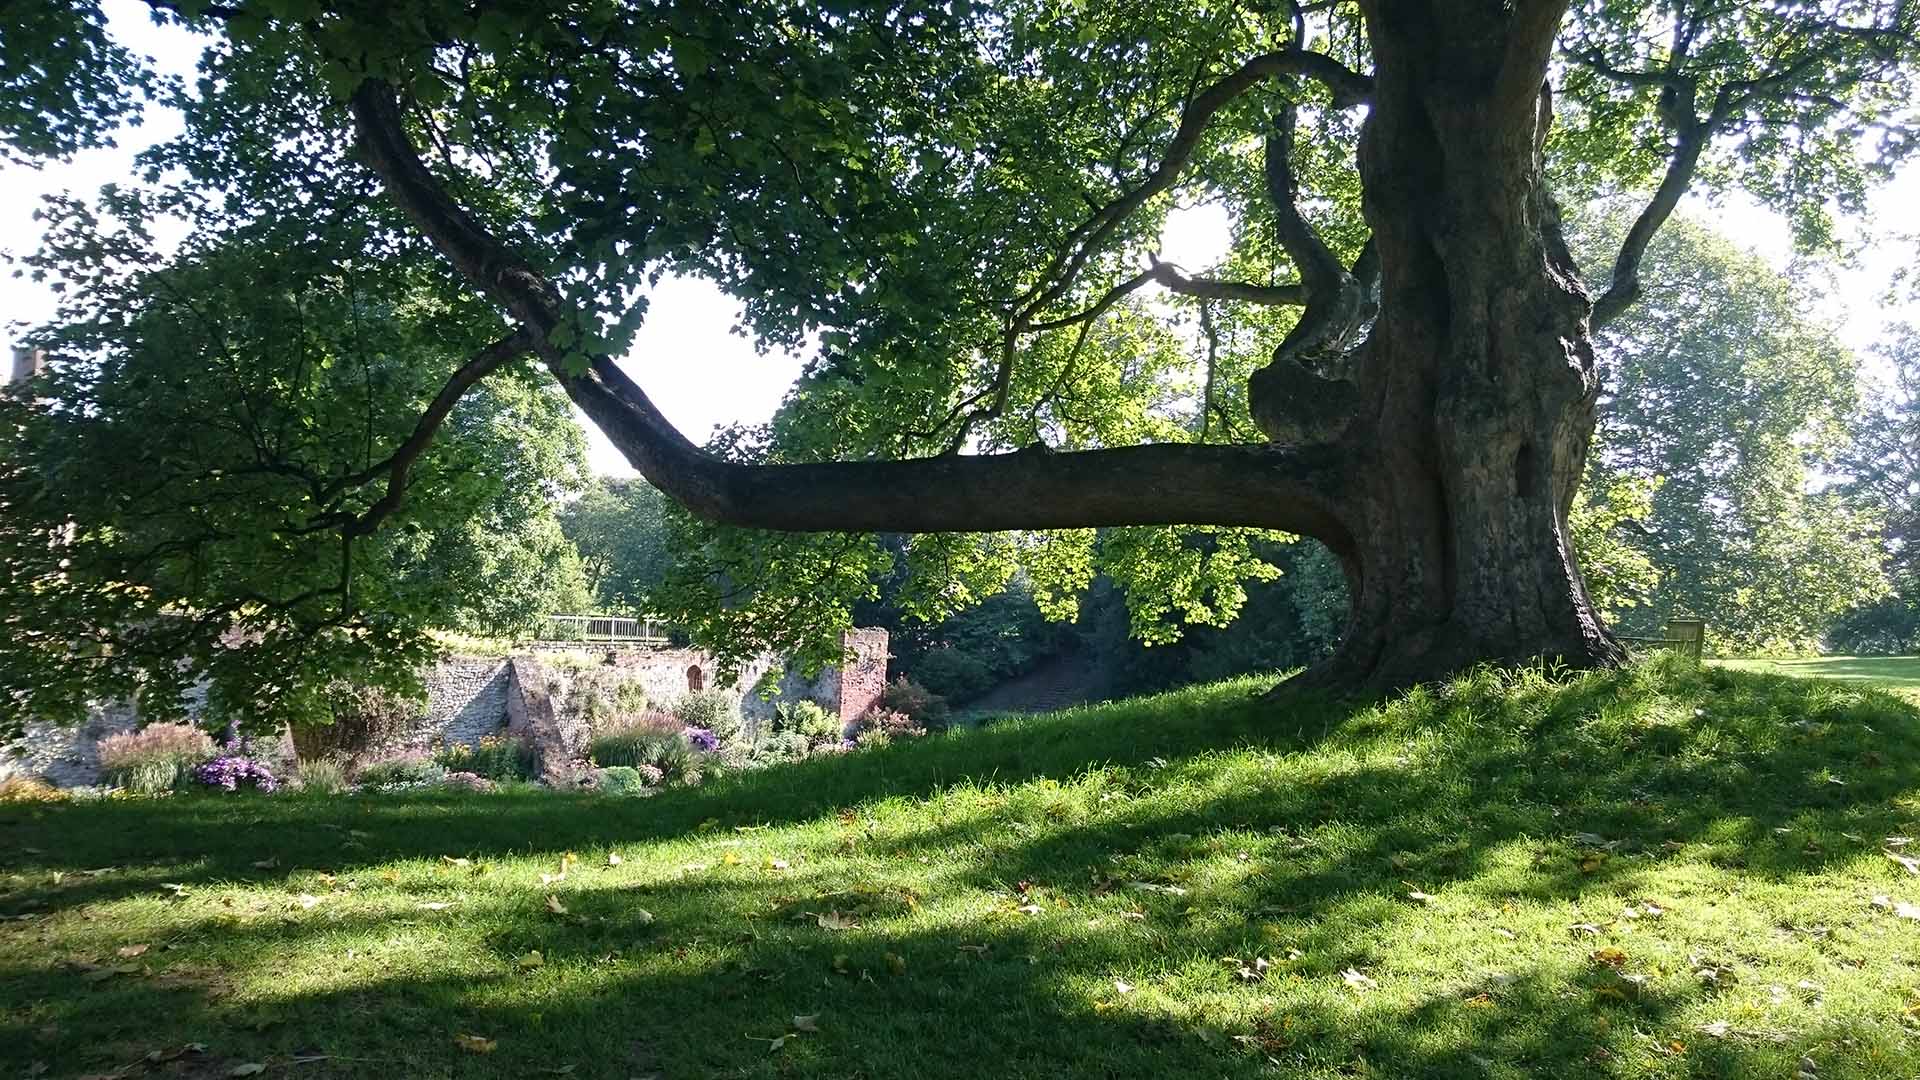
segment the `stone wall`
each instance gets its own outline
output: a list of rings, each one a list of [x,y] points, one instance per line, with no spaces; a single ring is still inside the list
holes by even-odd
[[[381,751],[428,749],[450,743],[473,744],[484,736],[505,731],[532,738],[549,779],[564,779],[591,739],[577,694],[587,688],[609,693],[623,685],[636,686],[651,708],[668,709],[690,689],[724,689],[737,696],[748,735],[756,735],[781,703],[809,699],[851,723],[877,702],[886,684],[888,636],[884,629],[857,629],[845,635],[848,661],[808,679],[770,653],[754,659],[731,682],[719,683],[713,658],[701,650],[618,647],[556,650],[511,657],[443,657],[421,677],[427,694],[426,713],[416,727]],[[27,738],[0,752],[0,779],[13,775],[38,776],[65,787],[99,783],[96,745],[100,737],[138,727],[138,716],[129,704],[99,708],[80,728],[33,724]],[[250,752],[267,757],[292,757],[289,738],[251,740]],[[776,675],[771,697],[758,692],[769,675]]]
[[[85,722],[75,726],[66,726],[38,720],[29,724],[24,738],[0,749],[0,781],[15,776],[37,778],[61,787],[89,786],[100,782],[97,743],[107,736],[132,730],[138,726],[137,713],[129,703],[92,708]]]
[[[475,744],[484,736],[501,733],[506,727],[510,677],[509,662],[505,658],[445,656],[422,679],[427,693],[427,716],[409,744],[425,747],[454,743]]]

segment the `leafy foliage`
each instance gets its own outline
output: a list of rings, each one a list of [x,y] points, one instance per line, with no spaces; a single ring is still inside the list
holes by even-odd
[[[138,698],[147,716],[178,715],[188,686],[209,680],[208,713],[252,725],[325,722],[332,708],[331,685],[347,676],[401,692],[416,692],[413,670],[433,649],[426,633],[435,626],[505,633],[534,624],[553,604],[554,590],[581,590],[577,560],[557,528],[550,502],[584,475],[583,444],[555,390],[506,373],[474,389],[446,420],[447,432],[417,461],[396,519],[367,536],[358,523],[386,490],[379,462],[402,443],[426,401],[486,329],[471,307],[449,302],[405,262],[340,271],[347,249],[260,232],[154,269],[130,221],[120,233],[74,204],[53,242],[94,272],[59,324],[39,338],[62,359],[23,395],[0,398],[0,553],[0,614],[15,645],[0,662],[0,726],[29,715],[68,716],[103,689]]]
[[[505,628],[588,595],[550,518],[493,500],[564,473],[565,413],[517,370],[498,373],[421,463],[405,508],[371,537],[354,532],[380,499],[377,483],[334,485],[374,465],[458,362],[503,333],[496,310],[459,286],[354,155],[346,99],[374,79],[393,88],[406,130],[454,206],[521,252],[568,314],[539,329],[555,374],[625,352],[659,275],[686,272],[720,282],[746,305],[745,328],[770,345],[811,344],[807,373],[766,430],[723,435],[714,449],[740,462],[871,460],[974,450],[1052,452],[1139,444],[1253,441],[1245,381],[1297,324],[1296,309],[1129,294],[1076,321],[1149,265],[1174,206],[1217,201],[1232,215],[1233,249],[1209,272],[1259,288],[1290,284],[1302,271],[1281,241],[1260,145],[1281,115],[1299,119],[1300,212],[1342,264],[1353,266],[1367,238],[1352,150],[1360,118],[1324,80],[1261,78],[1188,133],[1181,111],[1253,55],[1298,47],[1358,74],[1373,66],[1368,25],[1351,4],[1297,12],[1241,4],[999,3],[475,5],[444,0],[339,5],[263,0],[243,5],[154,4],[155,16],[211,35],[200,81],[166,88],[106,36],[97,5],[9,6],[0,26],[0,137],[14,154],[47,158],[100,142],[149,90],[183,111],[184,130],[141,161],[153,199],[109,191],[97,229],[80,206],[60,208],[54,244],[36,265],[83,298],[43,340],[98,368],[58,374],[47,416],[0,415],[0,461],[207,462],[219,475],[180,474],[148,493],[119,470],[96,492],[53,506],[34,491],[40,467],[1,469],[0,565],[48,567],[48,541],[71,520],[73,574],[0,578],[0,616],[19,647],[0,663],[0,728],[27,714],[70,714],[86,695],[139,693],[154,716],[175,710],[186,682],[211,677],[216,713],[318,719],[327,686],[347,672],[399,690],[425,652],[422,627]],[[1891,0],[1709,4],[1592,0],[1562,20],[1549,159],[1566,195],[1643,187],[1684,158],[1683,187],[1742,188],[1791,213],[1808,246],[1829,239],[1828,208],[1855,209],[1866,184],[1915,146],[1914,7]],[[933,624],[1024,577],[1043,612],[1062,620],[1098,573],[1123,590],[1134,636],[1158,644],[1233,619],[1275,574],[1270,533],[1183,525],[914,539],[902,610]],[[839,633],[894,561],[870,536],[719,531],[676,518],[668,524],[681,564],[653,589],[647,555],[593,541],[601,603],[630,609],[642,594],[733,665],[770,643],[798,652],[808,668],[835,659]],[[1744,640],[1801,641],[1806,629],[1748,626],[1778,600],[1777,582],[1736,575]],[[1800,537],[1742,537],[1753,550],[1793,544],[1852,560],[1855,545],[1824,525]],[[229,420],[161,441],[145,458],[128,430],[150,430],[154,414]],[[188,221],[193,234],[170,266],[141,244],[163,212]],[[1775,484],[1774,517],[1831,510]],[[1828,580],[1816,589],[1820,610],[1861,600]],[[564,581],[561,604],[512,585]],[[1186,162],[1160,182],[1160,159],[1178,140]],[[534,483],[494,485],[521,456]],[[180,295],[206,301],[213,325],[181,311]],[[148,653],[186,664],[135,670]]]
[[[644,482],[600,477],[592,480],[560,514],[561,531],[577,550],[595,610],[639,616],[649,614],[649,598],[664,579],[670,559],[665,497]]]
[[[1844,489],[1850,501],[1884,515],[1881,557],[1891,588],[1887,596],[1847,613],[1830,634],[1831,643],[1842,650],[1875,653],[1920,653],[1920,328],[1903,323],[1894,328],[1883,354],[1891,369],[1891,378],[1874,391],[1852,426],[1856,439],[1843,460],[1850,477]]]

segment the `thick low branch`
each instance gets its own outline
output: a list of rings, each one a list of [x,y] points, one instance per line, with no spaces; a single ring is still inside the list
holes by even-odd
[[[569,395],[650,482],[704,520],[728,525],[796,531],[978,531],[1146,524],[1201,523],[1279,528],[1341,542],[1346,536],[1334,510],[1351,464],[1330,450],[1296,451],[1278,447],[1154,445],[1056,454],[1044,450],[984,456],[956,455],[900,461],[751,465],[730,462],[699,449],[677,431],[640,388],[607,356],[592,356],[585,372],[576,372],[547,334],[571,314],[549,282],[444,194],[407,138],[391,88],[381,80],[367,80],[351,101],[361,150],[393,199],[456,268],[537,335],[536,349]]]

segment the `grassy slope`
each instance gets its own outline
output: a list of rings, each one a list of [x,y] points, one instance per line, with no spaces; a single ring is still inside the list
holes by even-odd
[[[643,801],[526,794],[308,799],[240,797],[0,808],[0,914],[29,916],[0,922],[0,1076],[44,1062],[54,1076],[101,1072],[182,1042],[208,1046],[152,1074],[224,1075],[236,1062],[263,1061],[272,1075],[521,1077],[569,1067],[573,1076],[1137,1077],[1318,1076],[1791,1076],[1805,1054],[1821,1079],[1914,1075],[1920,923],[1870,906],[1876,893],[1920,903],[1920,882],[1882,853],[1884,837],[1920,834],[1920,710],[1871,689],[1726,671],[1652,668],[1563,683],[1483,677],[1358,713],[1253,703],[1254,682],[1222,684],[755,774]],[[462,1032],[497,1040],[487,1055],[457,1048]],[[580,856],[564,881],[542,886],[570,848]],[[770,1051],[801,1013],[818,1025]],[[838,912],[860,925],[830,930],[816,916]]]
[[[1865,682],[1877,685],[1909,690],[1920,690],[1920,657],[1876,657],[1827,656],[1813,658],[1781,660],[1757,659],[1726,659],[1715,662],[1734,669]]]

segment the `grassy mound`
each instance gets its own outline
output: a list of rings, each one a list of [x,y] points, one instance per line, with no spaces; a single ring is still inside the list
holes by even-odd
[[[548,794],[182,798],[0,809],[0,1073],[222,1076],[252,1062],[285,1076],[1385,1077],[1910,1076],[1918,1072],[1920,905],[1920,815],[1920,710],[1904,699],[1857,686],[1664,665],[1564,681],[1491,672],[1361,711],[1259,704],[1248,680],[1036,718],[631,800]]]

